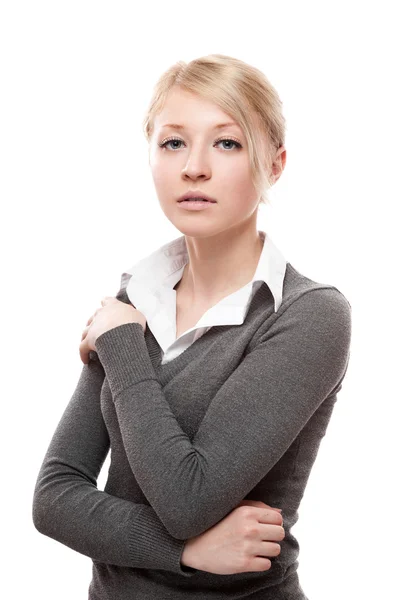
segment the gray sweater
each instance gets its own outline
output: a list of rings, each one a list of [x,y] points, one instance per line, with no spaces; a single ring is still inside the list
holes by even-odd
[[[160,347],[147,324],[146,332],[138,322],[120,325],[98,336],[89,364],[83,366],[78,384],[53,436],[38,475],[33,498],[33,522],[38,531],[93,559],[89,600],[224,599],[279,600],[286,593],[293,600],[306,599],[297,577],[299,543],[290,531],[298,518],[298,509],[322,439],[325,433],[349,363],[351,332],[351,306],[343,294],[332,285],[313,282],[287,263],[282,305],[274,312],[274,298],[264,282],[253,297],[244,324],[214,326],[172,361],[162,365]],[[181,566],[180,559],[186,540],[209,529],[237,507],[244,498],[258,500],[282,509],[285,533],[280,555],[270,558],[272,565],[268,571],[220,575]],[[104,492],[96,488],[97,478],[110,448],[111,462]],[[129,304],[125,278],[116,297]]]

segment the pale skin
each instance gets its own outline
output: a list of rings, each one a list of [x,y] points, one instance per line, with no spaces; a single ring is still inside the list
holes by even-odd
[[[170,92],[161,112],[155,117],[154,128],[149,147],[149,163],[158,198],[164,215],[185,235],[189,257],[189,261],[176,288],[176,338],[195,325],[207,309],[252,280],[262,251],[262,242],[257,231],[257,212],[260,199],[252,182],[247,144],[243,132],[237,123],[222,129],[214,128],[217,124],[235,121],[215,104],[175,87]],[[260,501],[244,500],[221,521],[205,532],[186,542],[181,559],[181,564],[213,573],[226,574],[268,570],[271,565],[267,557],[277,556],[282,549],[279,543],[285,536],[280,509],[274,508]],[[82,361],[88,364],[90,350],[96,350],[95,343],[98,336],[110,329],[129,322],[140,323],[145,333],[146,317],[133,306],[111,297],[104,297],[101,302],[102,306],[90,317],[83,332],[79,351]],[[203,211],[188,211],[179,206],[177,199],[190,190],[199,190],[217,200],[216,204]],[[286,161],[286,150],[282,145],[276,152],[271,169],[272,179],[275,183],[282,174]],[[168,123],[183,125],[182,130],[163,126]],[[236,147],[229,139],[240,144],[241,148]],[[179,141],[170,141],[171,136]],[[169,138],[164,147],[159,147]]]

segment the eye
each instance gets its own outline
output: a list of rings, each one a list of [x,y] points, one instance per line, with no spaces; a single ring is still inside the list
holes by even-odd
[[[221,139],[216,141],[215,144],[217,144],[223,142],[231,142],[233,145],[234,143],[233,149],[235,148],[240,149],[238,148],[242,148],[242,146],[239,142],[229,138],[223,138]]]
[[[230,142],[234,145],[232,149],[239,149],[243,146],[237,141],[233,139],[229,138],[221,138],[223,139],[216,140],[214,144],[218,144],[222,142]],[[184,143],[183,140],[173,137],[175,138],[169,138],[161,143],[157,143],[160,148],[166,148],[171,142]],[[175,146],[172,150],[177,150],[180,149]],[[231,148],[223,148],[229,151],[231,150]]]

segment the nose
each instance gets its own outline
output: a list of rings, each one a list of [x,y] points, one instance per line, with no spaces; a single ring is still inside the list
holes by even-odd
[[[208,179],[211,175],[211,170],[208,162],[205,158],[200,156],[199,154],[195,155],[191,154],[187,161],[185,166],[182,171],[182,175],[184,179],[198,180],[199,179]]]

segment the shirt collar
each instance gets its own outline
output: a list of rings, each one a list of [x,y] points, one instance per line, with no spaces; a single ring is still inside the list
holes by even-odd
[[[135,282],[142,287],[146,287],[151,295],[156,297],[160,288],[172,290],[176,283],[180,280],[184,266],[188,263],[189,259],[185,236],[183,235],[163,245],[149,255],[139,261],[123,274],[122,280],[127,276],[131,277],[126,291],[129,297],[129,289],[133,288]],[[282,253],[273,242],[269,235],[265,231],[259,230],[259,234],[264,242],[263,247],[254,277],[248,286],[256,281],[264,281],[269,288],[274,298],[274,308],[276,313],[281,304],[283,292],[283,286],[287,262]]]

